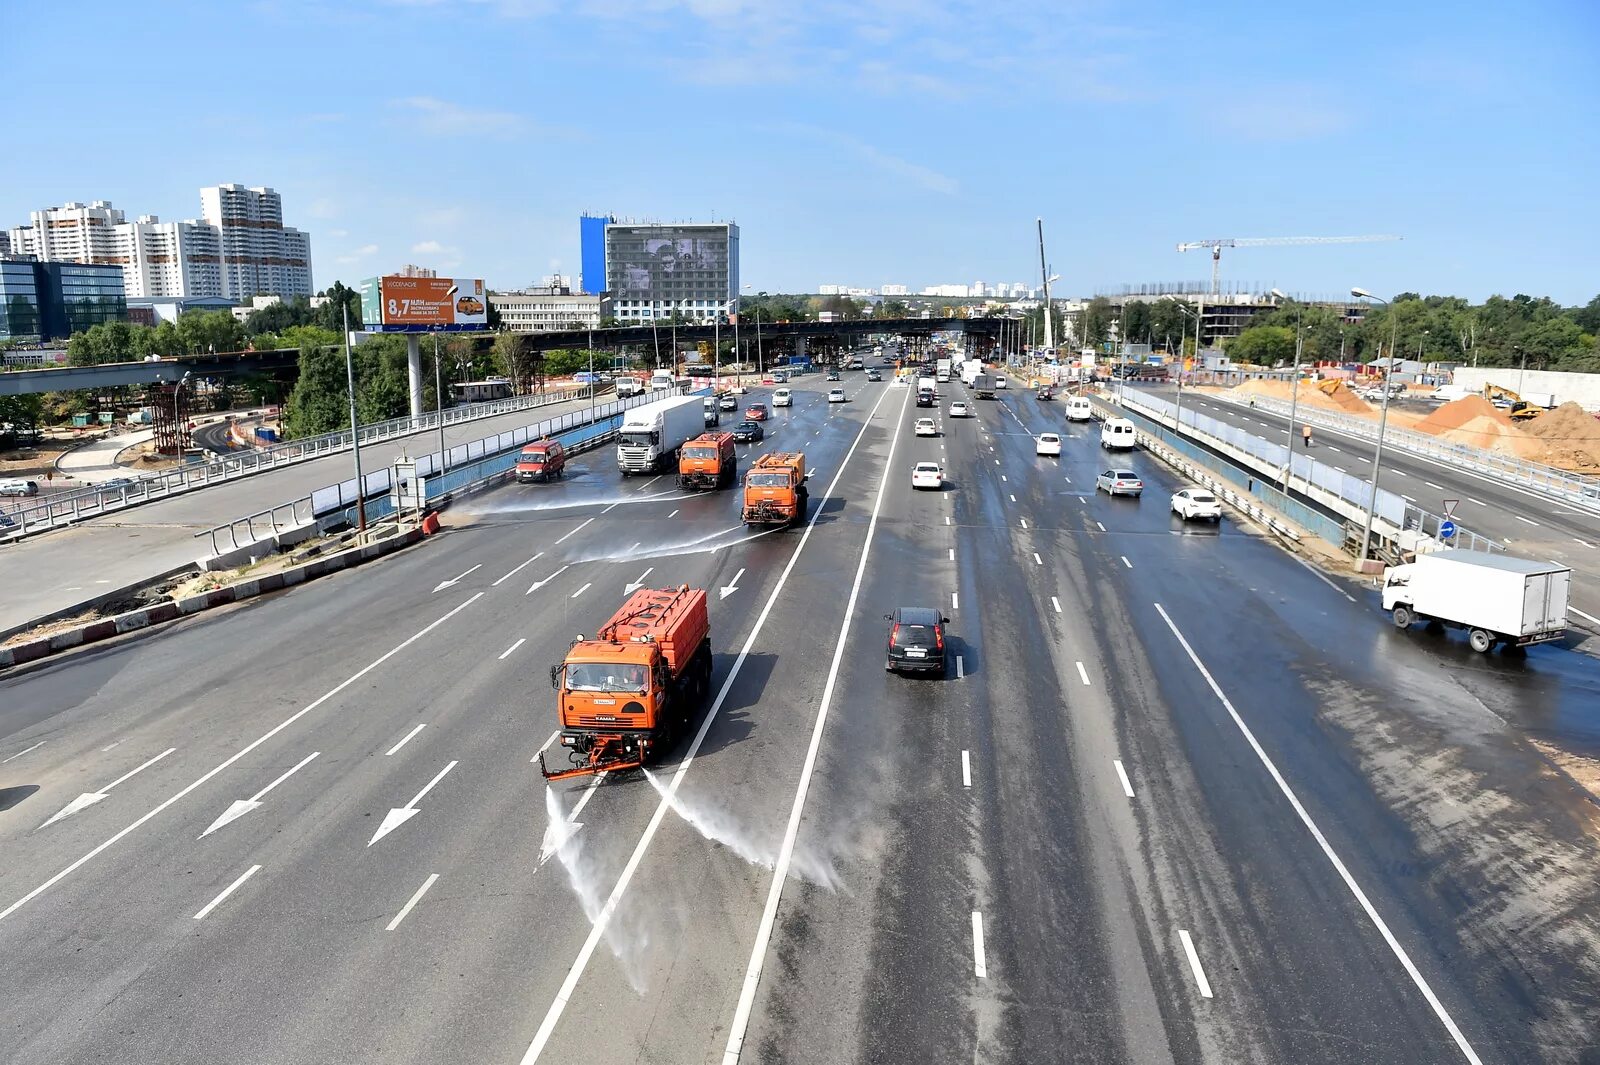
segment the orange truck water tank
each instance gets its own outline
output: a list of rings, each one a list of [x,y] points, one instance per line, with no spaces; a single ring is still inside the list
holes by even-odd
[[[736,449],[732,432],[709,431],[686,443],[679,452],[678,487],[687,490],[715,489],[732,485],[736,478]]]
[[[657,646],[664,656],[672,676],[678,677],[709,632],[709,619],[706,591],[699,589],[637,589],[597,634],[599,640],[620,644],[647,644]]]
[[[802,452],[778,452],[761,456],[746,474],[742,512],[743,522],[752,525],[774,525],[797,524],[804,520],[808,496],[805,457]]]

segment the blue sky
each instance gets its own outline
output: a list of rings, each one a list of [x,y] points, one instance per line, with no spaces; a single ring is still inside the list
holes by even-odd
[[[96,198],[168,220],[198,215],[198,187],[231,180],[280,190],[288,222],[311,232],[317,287],[419,263],[507,287],[578,269],[577,215],[586,210],[650,219],[736,219],[743,231],[743,279],[755,290],[808,291],[825,282],[865,285],[1038,279],[1033,219],[1042,215],[1058,294],[1209,275],[1205,252],[1176,253],[1176,242],[1206,238],[1398,233],[1402,243],[1225,250],[1223,278],[1327,295],[1358,284],[1380,293],[1545,294],[1570,304],[1600,293],[1600,5],[1588,0],[1533,0],[1515,5],[1442,3],[1248,4],[981,3],[976,0],[578,0],[249,0],[233,5],[158,0],[150,5],[5,0],[0,9],[8,72],[8,160],[0,186],[0,226],[20,224],[30,209]]]

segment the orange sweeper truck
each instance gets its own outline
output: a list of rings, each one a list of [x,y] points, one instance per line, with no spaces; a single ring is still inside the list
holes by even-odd
[[[689,725],[709,690],[712,664],[706,591],[683,586],[673,589],[639,589],[632,594],[591,640],[580,635],[572,644],[563,662],[550,668],[551,683],[558,693],[559,743],[568,752],[571,768],[551,772],[540,755],[541,772],[550,780],[641,767],[671,749]]]
[[[808,497],[805,455],[799,452],[778,452],[761,456],[746,474],[741,518],[746,525],[797,525],[805,522]]]

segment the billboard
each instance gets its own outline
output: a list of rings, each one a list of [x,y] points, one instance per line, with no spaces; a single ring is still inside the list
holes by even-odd
[[[475,332],[487,330],[487,293],[482,279],[443,278],[423,278],[388,275],[363,281],[360,285],[363,325],[366,330],[378,332],[426,332],[449,331]]]

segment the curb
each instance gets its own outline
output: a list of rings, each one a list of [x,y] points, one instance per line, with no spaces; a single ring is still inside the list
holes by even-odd
[[[376,543],[340,552],[296,567],[179,600],[164,602],[142,609],[95,621],[49,637],[0,649],[0,669],[29,663],[77,647],[297,585],[337,571],[356,566],[422,540],[423,533],[420,527],[413,527]]]

